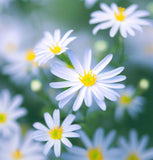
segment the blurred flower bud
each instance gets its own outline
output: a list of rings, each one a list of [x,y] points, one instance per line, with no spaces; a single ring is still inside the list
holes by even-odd
[[[32,80],[30,86],[32,91],[37,92],[41,90],[42,86],[42,84],[39,80],[35,79],[36,80]]]
[[[152,14],[153,14],[153,2],[150,2],[147,6],[147,10]]]
[[[150,84],[148,80],[146,79],[141,79],[139,83],[139,87],[144,90],[147,90],[149,88]]]
[[[94,48],[95,46],[95,50],[98,52],[105,52],[108,48],[108,43],[107,42],[103,40],[100,40],[96,42]]]

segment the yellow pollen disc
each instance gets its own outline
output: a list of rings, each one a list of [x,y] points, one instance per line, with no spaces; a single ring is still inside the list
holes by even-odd
[[[15,150],[12,154],[12,156],[13,160],[21,160],[23,157],[22,153],[18,150]]]
[[[56,140],[56,139],[60,140],[62,138],[63,128],[61,125],[60,129],[58,125],[56,128],[55,126],[52,130],[51,128],[50,131],[48,131],[49,134],[52,139]]]
[[[103,156],[102,152],[100,152],[99,148],[95,148],[93,149],[92,147],[91,149],[87,151],[87,155],[89,159],[90,160],[104,160],[104,156]]]
[[[2,123],[6,122],[6,118],[7,118],[5,114],[4,113],[0,113],[0,123]]]
[[[127,104],[131,103],[132,99],[133,98],[124,94],[120,97],[120,102],[125,105],[129,105]]]
[[[52,45],[52,47],[49,47],[51,52],[55,54],[57,54],[61,52],[61,48],[58,44],[58,42],[56,45]]]
[[[83,77],[80,73],[79,76],[80,76],[79,79],[84,85],[88,87],[93,86],[96,82],[97,78],[96,75],[91,71],[93,70],[91,70],[87,72],[85,70],[84,73]]]
[[[31,61],[33,65],[38,66],[38,63],[34,62],[34,60],[36,57],[35,52],[34,54],[33,50],[28,50],[26,55],[26,59],[27,61]]]
[[[119,14],[115,12],[115,14],[114,12],[116,20],[121,21],[121,22],[124,21],[125,17],[126,19],[126,14],[124,14],[125,8],[119,7],[118,6]]]
[[[140,160],[136,154],[135,153],[131,153],[133,154],[130,154],[126,160]]]

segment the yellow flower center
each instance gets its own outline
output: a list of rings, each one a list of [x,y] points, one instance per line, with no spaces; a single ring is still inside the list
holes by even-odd
[[[56,140],[56,139],[60,140],[62,138],[63,128],[61,125],[60,129],[58,125],[56,128],[55,126],[52,130],[51,128],[50,131],[48,131],[49,134],[52,139]]]
[[[87,151],[87,155],[89,159],[90,160],[104,160],[104,155],[103,157],[102,151],[99,150],[99,148],[95,148],[93,149],[92,147],[91,149]]]
[[[93,70],[91,70],[87,72],[85,70],[84,73],[83,77],[80,73],[79,76],[80,76],[79,79],[84,85],[88,87],[93,86],[96,82],[97,78],[96,75],[91,71]]]
[[[138,158],[138,157],[135,153],[131,153],[126,160],[140,160],[140,158]]]
[[[33,50],[28,50],[26,56],[26,60],[32,62],[33,65],[38,66],[38,63],[34,62],[34,60],[36,57],[35,52],[34,54]]]
[[[124,14],[125,8],[119,7],[118,6],[119,14],[115,12],[114,15],[115,13],[115,17],[117,21],[122,21],[120,22],[124,21],[125,17],[126,19],[126,14]]]
[[[127,104],[131,103],[132,99],[133,98],[127,95],[123,94],[120,98],[120,102],[125,105],[129,105]]]
[[[56,45],[52,45],[52,47],[49,47],[51,52],[55,54],[57,54],[61,52],[61,48],[58,43]]]
[[[6,122],[7,117],[6,116],[4,113],[0,113],[0,123],[2,123]]]
[[[15,150],[12,154],[12,156],[13,160],[21,160],[23,158],[23,154],[18,150]]]

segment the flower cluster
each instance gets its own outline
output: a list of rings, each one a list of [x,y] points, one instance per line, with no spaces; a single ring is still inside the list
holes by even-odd
[[[104,3],[100,3],[101,10],[95,11],[91,14],[90,24],[98,24],[93,30],[94,36],[100,30],[111,28],[109,34],[110,38],[117,38],[114,49],[109,49],[108,45],[104,40],[100,40],[95,43],[96,48],[88,47],[82,54],[78,45],[76,52],[72,46],[79,36],[71,36],[73,29],[68,30],[62,37],[62,30],[56,28],[53,34],[45,30],[43,38],[34,45],[21,47],[24,42],[23,33],[18,27],[10,27],[8,32],[4,23],[0,27],[3,31],[2,37],[0,41],[3,46],[0,49],[0,58],[3,60],[0,62],[2,75],[9,76],[11,81],[7,82],[16,88],[16,92],[20,92],[20,86],[23,95],[19,94],[11,98],[11,88],[0,91],[0,160],[44,160],[58,158],[65,160],[149,160],[153,159],[153,148],[146,149],[149,137],[145,135],[139,140],[136,129],[130,129],[128,140],[121,136],[117,136],[116,133],[120,135],[124,133],[119,122],[124,121],[124,114],[128,114],[133,122],[144,109],[145,99],[141,94],[149,88],[149,81],[145,79],[140,80],[138,87],[123,84],[127,77],[127,71],[129,66],[124,63],[127,57],[124,52],[124,38],[129,38],[128,35],[135,36],[137,31],[143,32],[143,26],[151,26],[151,22],[142,18],[149,15],[149,11],[139,10],[137,12],[138,5],[134,4],[126,8],[117,5],[113,2],[110,7]],[[85,5],[88,9],[95,5],[99,1],[95,0],[85,0]],[[26,114],[32,117],[31,123],[27,121],[23,118]],[[22,103],[29,105],[25,108],[21,107]],[[118,127],[112,130],[114,124],[118,123]],[[44,104],[43,108],[38,108],[37,104],[39,105]],[[44,117],[45,125],[41,122]],[[93,133],[93,140],[89,139]],[[34,105],[34,111],[30,105]],[[120,134],[115,130],[121,130]],[[118,36],[117,31],[121,31]],[[28,125],[24,126],[25,121]],[[89,112],[91,109],[93,114]],[[29,90],[31,87],[32,93]],[[36,98],[36,105],[34,95]],[[96,112],[96,106],[98,111]],[[23,100],[24,96],[25,102]]]

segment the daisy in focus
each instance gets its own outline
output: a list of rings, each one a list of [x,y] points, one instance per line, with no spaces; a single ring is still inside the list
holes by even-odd
[[[32,137],[32,133],[30,132],[28,132],[23,141],[22,138],[19,132],[11,137],[11,139],[7,140],[3,139],[2,142],[3,144],[0,151],[0,159],[3,160],[35,160],[33,159],[41,160],[45,160],[45,159],[42,153],[42,146],[39,144],[33,141],[31,137]]]
[[[54,56],[59,55],[63,53],[68,49],[67,46],[67,45],[75,39],[77,38],[75,37],[69,37],[73,30],[70,30],[65,33],[63,37],[61,37],[61,33],[59,29],[57,29],[54,31],[54,35],[52,35],[48,32],[45,32],[44,37],[37,45],[34,50],[35,54],[36,52],[36,57],[35,62],[38,62],[39,65],[47,63],[50,59],[54,58]]]
[[[132,130],[129,135],[129,142],[125,139],[123,137],[119,139],[120,151],[121,155],[119,157],[120,160],[149,160],[153,159],[153,148],[151,148],[147,150],[146,148],[148,141],[148,136],[143,136],[140,140],[139,142],[138,137],[136,130]]]
[[[5,137],[9,136],[13,133],[18,131],[19,129],[18,123],[15,121],[25,115],[28,112],[23,108],[19,108],[23,100],[22,96],[21,95],[17,95],[11,99],[11,96],[8,90],[3,90],[0,94],[0,134],[4,136]]]
[[[91,14],[92,19],[88,22],[91,24],[95,24],[99,23],[93,30],[93,34],[96,34],[99,30],[103,30],[109,28],[111,28],[110,32],[110,36],[113,37],[115,36],[118,31],[119,30],[120,30],[120,34],[125,38],[126,38],[128,34],[132,36],[135,36],[135,30],[142,31],[142,26],[146,26],[152,24],[147,20],[145,20],[141,18],[149,15],[149,12],[142,10],[134,11],[137,9],[138,5],[134,4],[126,8],[119,7],[114,3],[111,4],[111,7],[101,2],[100,7],[102,11],[96,11]]]
[[[110,100],[113,101],[117,101],[117,100],[120,95],[113,89],[119,89],[124,88],[123,84],[116,83],[126,79],[126,77],[121,75],[117,76],[119,74],[123,71],[124,67],[120,67],[110,71],[104,72],[103,69],[108,65],[111,60],[113,56],[111,54],[107,56],[102,60],[92,69],[91,66],[92,55],[91,50],[87,50],[84,56],[84,62],[82,66],[76,56],[72,51],[68,51],[68,55],[74,68],[74,69],[67,68],[63,66],[57,65],[56,64],[52,67],[51,72],[58,77],[62,78],[63,79],[67,81],[59,82],[53,82],[49,84],[53,88],[64,88],[71,87],[58,95],[57,94],[56,98],[59,102],[59,107],[62,108],[77,94],[77,97],[73,105],[73,110],[76,111],[80,108],[84,99],[85,105],[89,107],[92,105],[92,101],[93,97],[94,99],[97,104],[102,110],[106,110],[105,97]]]
[[[81,128],[80,126],[76,124],[72,124],[73,120],[74,122],[75,116],[71,114],[70,114],[66,117],[61,125],[60,124],[60,114],[59,110],[55,109],[53,113],[53,117],[51,117],[49,113],[45,113],[44,116],[45,121],[48,127],[48,128],[42,124],[38,122],[34,123],[34,128],[35,128],[39,131],[35,131],[33,135],[33,138],[38,141],[47,141],[47,142],[44,149],[44,154],[47,155],[50,149],[54,146],[54,152],[56,157],[59,157],[61,153],[61,142],[65,145],[69,147],[73,147],[72,146],[71,142],[66,138],[70,137],[68,138],[80,137],[78,133],[74,132],[75,131],[80,129]]]
[[[7,59],[7,63],[3,68],[3,70],[2,70],[4,74],[10,75],[11,79],[17,84],[21,83],[22,81],[22,84],[27,82],[33,77],[38,75],[39,71],[38,63],[34,62],[35,56],[36,58],[34,51],[30,49],[31,50],[25,50],[9,56]]]
[[[121,90],[120,94],[121,96],[117,102],[117,104],[115,113],[115,117],[118,121],[119,120],[123,117],[125,111],[127,111],[130,116],[134,118],[138,115],[137,114],[141,112],[142,111],[142,107],[144,103],[144,98],[140,96],[134,95],[136,91],[134,87],[130,86],[127,86],[125,89]]]
[[[115,157],[120,153],[114,148],[110,148],[111,145],[115,137],[115,131],[111,131],[105,138],[104,134],[104,130],[102,128],[98,128],[100,129],[97,129],[94,135],[93,140],[92,142],[87,135],[83,132],[82,131],[80,135],[83,143],[86,148],[79,147],[77,146],[73,146],[72,148],[68,149],[68,153],[64,153],[63,155],[63,159],[66,160],[119,160]]]

